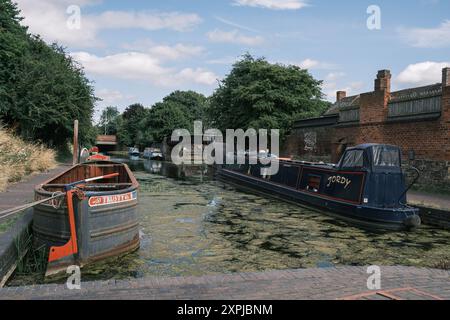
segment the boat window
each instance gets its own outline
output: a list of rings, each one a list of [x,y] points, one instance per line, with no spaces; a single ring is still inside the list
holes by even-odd
[[[397,148],[386,146],[374,146],[373,149],[373,160],[374,166],[391,167],[399,167],[400,165],[400,156],[399,151]]]
[[[310,174],[308,176],[308,180],[306,189],[310,191],[317,192],[319,191],[322,177],[318,175]]]
[[[364,151],[362,150],[352,150],[346,152],[342,161],[341,166],[344,168],[360,168],[364,167]]]

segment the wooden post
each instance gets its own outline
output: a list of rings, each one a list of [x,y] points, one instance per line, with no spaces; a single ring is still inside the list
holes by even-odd
[[[78,148],[79,150],[78,143],[78,130],[79,124],[78,120],[75,120],[74,123],[74,129],[73,148],[73,165],[76,165],[78,162],[78,152],[79,154]]]

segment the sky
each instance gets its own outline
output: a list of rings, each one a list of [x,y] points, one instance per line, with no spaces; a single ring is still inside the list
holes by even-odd
[[[96,107],[95,120],[105,107],[111,105],[123,110],[130,104],[138,102],[149,108],[174,90],[193,90],[208,95],[212,94],[220,81],[230,72],[233,63],[245,53],[264,58],[273,63],[293,64],[308,69],[315,78],[323,81],[323,91],[327,100],[335,101],[336,90],[345,90],[350,95],[373,90],[373,82],[379,69],[390,69],[393,75],[393,90],[441,82],[441,68],[450,65],[450,0],[349,0],[345,1],[321,0],[174,0],[154,1],[132,0],[16,0],[25,18],[22,23],[30,27],[29,32],[40,34],[47,43],[56,42],[66,47],[70,55],[84,67],[87,76],[94,84],[96,95],[101,98]]]

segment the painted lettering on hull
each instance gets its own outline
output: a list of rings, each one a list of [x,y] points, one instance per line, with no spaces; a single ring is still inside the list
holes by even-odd
[[[344,186],[344,189],[348,189],[347,188],[351,183],[352,181],[342,176],[331,176],[328,178],[328,182],[327,187],[329,187],[333,184],[340,184]]]
[[[107,205],[121,203],[132,201],[137,199],[137,192],[130,192],[130,193],[115,195],[102,196],[98,196],[90,197],[88,202],[90,207],[94,207]]]

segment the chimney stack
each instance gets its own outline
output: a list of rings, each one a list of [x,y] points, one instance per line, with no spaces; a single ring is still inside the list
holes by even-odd
[[[376,92],[385,91],[389,93],[390,93],[391,87],[391,74],[389,70],[380,70],[377,75],[377,79],[375,81],[375,90]]]
[[[442,86],[445,87],[449,87],[450,85],[450,68],[448,67],[442,69]]]
[[[337,102],[338,102],[345,98],[346,96],[346,91],[337,91],[336,96],[337,96],[336,98]]]

